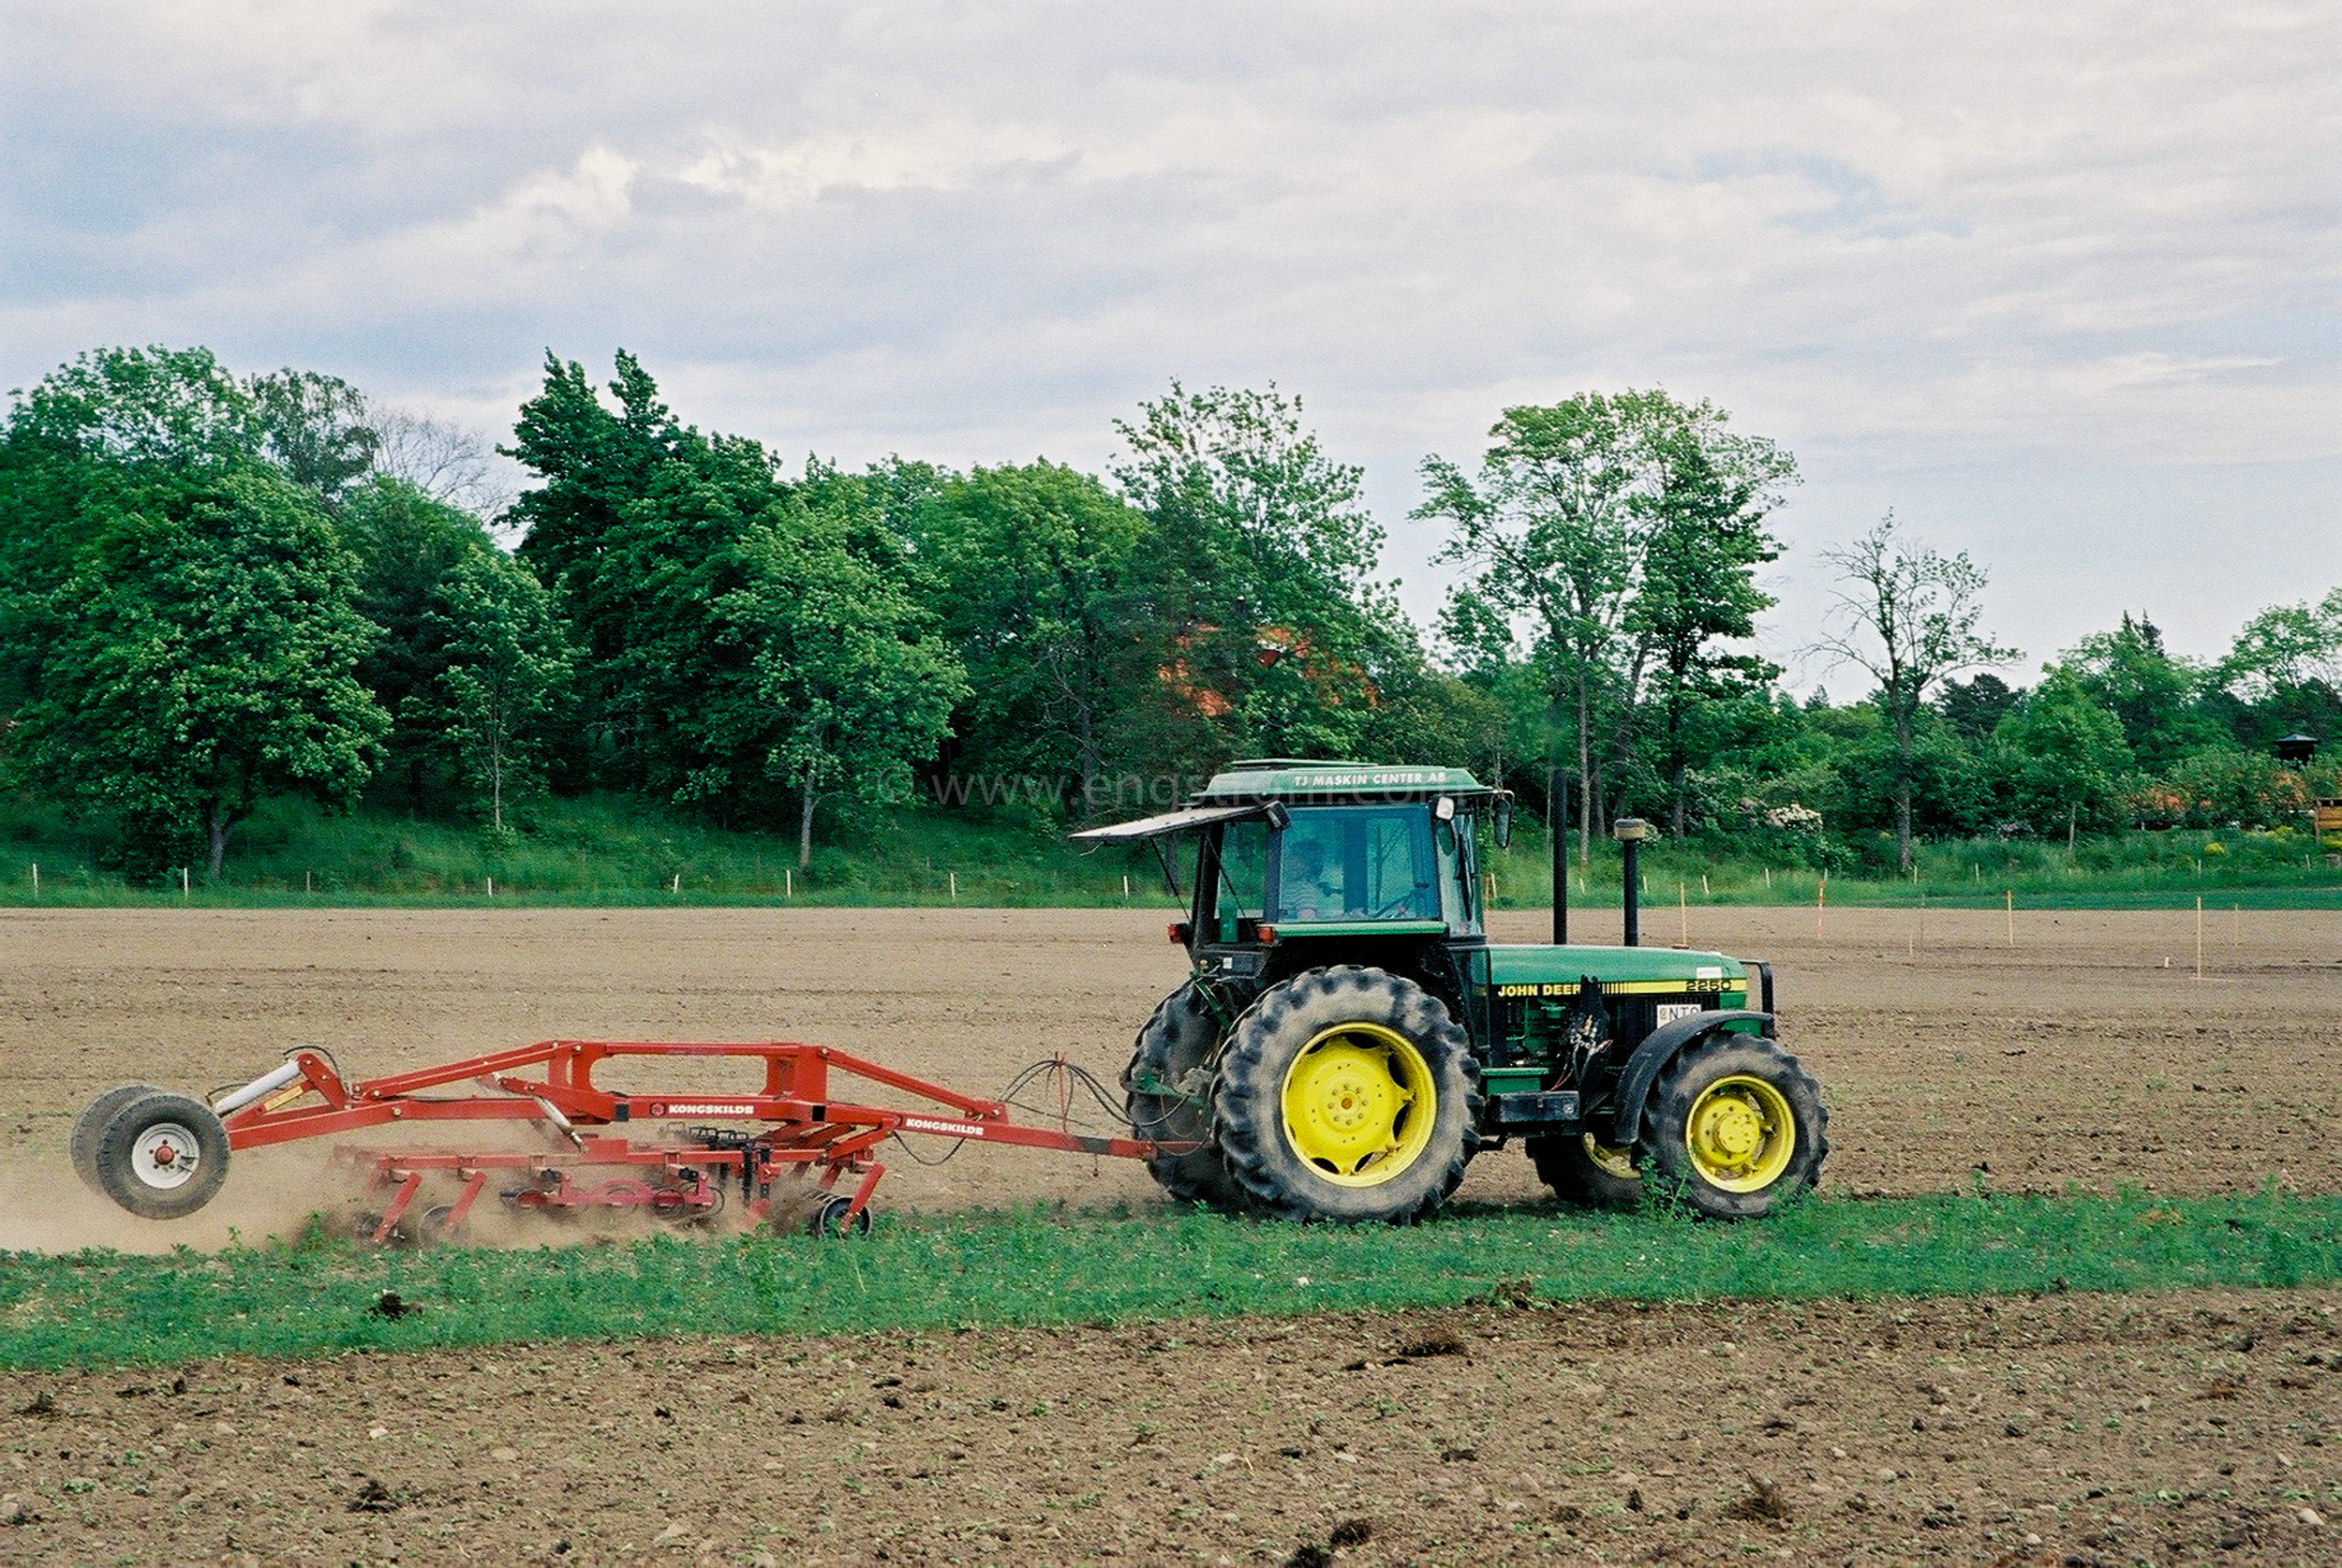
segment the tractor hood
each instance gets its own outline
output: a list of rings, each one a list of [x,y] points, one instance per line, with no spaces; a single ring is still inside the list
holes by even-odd
[[[1747,984],[1745,965],[1725,954],[1667,948],[1577,945],[1493,945],[1488,948],[1490,984],[1500,990],[1515,986],[1533,987],[1536,996],[1574,995],[1583,976],[1597,975],[1606,992],[1616,994],[1696,991],[1745,992]]]

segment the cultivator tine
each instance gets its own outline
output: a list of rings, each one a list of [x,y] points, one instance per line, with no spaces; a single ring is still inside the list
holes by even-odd
[[[398,1173],[398,1188],[380,1218],[371,1239],[376,1246],[387,1246],[397,1233],[397,1227],[422,1184],[422,1172]]]

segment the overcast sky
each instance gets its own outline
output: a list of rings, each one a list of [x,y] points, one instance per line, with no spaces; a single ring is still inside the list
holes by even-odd
[[[855,463],[895,452],[954,465],[1047,457],[1102,468],[1116,419],[1177,377],[1297,392],[1333,454],[1363,465],[1410,606],[1427,619],[1441,597],[1430,529],[1407,522],[1425,452],[1472,460],[1503,407],[1631,385],[1711,400],[1795,451],[1806,481],[1783,511],[1768,649],[1782,658],[1817,635],[1831,584],[1816,555],[1895,509],[1915,535],[1989,569],[1989,629],[2038,658],[2143,609],[2182,652],[2216,656],[2246,615],[2342,582],[2342,5],[1562,4],[893,5],[34,4],[0,3],[0,377],[22,387],[82,348],[119,343],[208,344],[237,370],[308,367],[505,437],[548,348],[605,376],[614,348],[638,352],[689,422]]]

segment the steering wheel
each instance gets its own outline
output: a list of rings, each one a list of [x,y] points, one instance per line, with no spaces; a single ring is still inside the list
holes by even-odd
[[[1430,889],[1431,883],[1417,883],[1410,890],[1402,894],[1377,910],[1371,918],[1384,919],[1403,908],[1413,904],[1420,894]]]

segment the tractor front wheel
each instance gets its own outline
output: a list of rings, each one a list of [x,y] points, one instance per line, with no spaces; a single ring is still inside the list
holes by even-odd
[[[1439,1000],[1410,980],[1371,967],[1342,966],[1298,974],[1268,989],[1235,1022],[1218,1077],[1214,1104],[1227,1170],[1258,1207],[1273,1215],[1297,1220],[1410,1223],[1434,1212],[1455,1190],[1476,1146],[1482,1092],[1466,1035]]]
[[[1228,1173],[1208,1111],[1210,1090],[1207,1076],[1198,1073],[1220,1042],[1221,1022],[1210,997],[1192,981],[1165,998],[1135,1039],[1132,1059],[1124,1073],[1125,1109],[1134,1139],[1197,1143],[1199,1146],[1184,1154],[1151,1156],[1145,1162],[1149,1174],[1172,1198],[1228,1211],[1243,1208],[1246,1194]]]
[[[1637,1152],[1644,1174],[1703,1217],[1732,1220],[1760,1217],[1784,1199],[1814,1187],[1828,1150],[1827,1117],[1818,1087],[1794,1058],[1771,1039],[1740,1034],[1714,1034],[1682,1052],[1660,1074],[1644,1113]]]
[[[1606,1145],[1591,1133],[1534,1135],[1526,1141],[1527,1152],[1540,1179],[1564,1200],[1600,1208],[1623,1209],[1635,1207],[1643,1187],[1633,1148]]]

